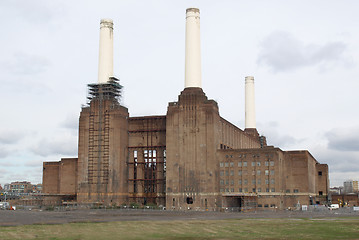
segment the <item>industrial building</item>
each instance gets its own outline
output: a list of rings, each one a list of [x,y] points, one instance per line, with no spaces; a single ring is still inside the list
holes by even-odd
[[[154,204],[175,210],[205,210],[216,211],[225,208],[231,208],[240,210],[258,208],[274,208],[283,209],[300,205],[321,204],[326,203],[329,188],[328,165],[319,163],[307,150],[295,151],[284,151],[279,148],[267,145],[266,138],[257,132],[255,114],[254,76],[245,77],[245,129],[241,129],[220,116],[218,103],[208,98],[202,89],[200,41],[200,18],[199,9],[189,8],[186,12],[185,87],[178,97],[178,102],[169,102],[166,115],[156,116],[130,117],[128,109],[120,104],[122,87],[118,79],[113,76],[113,21],[108,19],[102,20],[100,26],[100,46],[98,83],[88,85],[89,92],[87,105],[82,107],[79,122],[78,158],[62,159],[58,162],[43,162],[43,191],[48,202],[72,201],[81,204],[89,204],[120,205],[125,203]]]

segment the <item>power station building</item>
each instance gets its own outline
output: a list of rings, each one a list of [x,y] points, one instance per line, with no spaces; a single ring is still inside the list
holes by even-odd
[[[277,208],[282,209],[298,205],[321,204],[326,202],[329,186],[327,164],[321,164],[307,151],[284,151],[279,148],[267,145],[265,136],[260,136],[256,128],[254,97],[254,77],[245,77],[245,130],[240,129],[220,116],[217,102],[207,98],[201,87],[200,26],[199,9],[189,8],[186,12],[185,87],[178,97],[178,101],[168,103],[167,115],[157,116],[130,117],[127,108],[121,105],[120,100],[122,87],[113,75],[113,21],[108,19],[102,20],[100,26],[100,47],[98,84],[89,84],[88,104],[82,108],[79,121],[78,158],[65,158],[58,162],[43,162],[43,191],[48,202],[73,201],[82,204],[98,203],[108,205],[116,205],[133,203],[146,204],[152,203],[164,206],[168,209],[219,210],[223,208]]]

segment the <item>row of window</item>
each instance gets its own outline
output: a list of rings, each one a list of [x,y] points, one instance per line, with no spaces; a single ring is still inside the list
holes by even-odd
[[[249,156],[255,158],[255,157],[259,158],[260,156],[260,154],[249,154]],[[247,156],[247,154],[239,154],[238,157],[241,158],[246,158]],[[265,154],[264,156],[267,158],[273,158],[273,154]],[[233,158],[233,155],[226,155],[226,158]]]
[[[234,185],[234,180],[220,180],[220,185],[229,185],[230,182],[230,185]],[[267,184],[275,184],[275,179],[265,179],[264,183]],[[262,184],[262,183],[261,179],[256,179],[258,180],[253,179],[252,182],[253,185],[258,184],[258,185]],[[240,185],[244,184],[242,185],[246,185],[248,184],[248,180],[246,179],[242,180],[244,181],[240,180],[239,179],[238,184]]]
[[[300,191],[297,189],[293,189],[293,193],[298,193]],[[290,189],[286,189],[286,193],[290,193],[291,192]]]
[[[234,167],[234,162],[220,162],[220,167]],[[245,167],[248,166],[248,162],[246,161],[241,162],[243,161],[237,163],[238,168],[239,167],[243,167],[241,166]],[[262,163],[260,161],[254,162],[255,161],[251,162],[251,166],[253,167],[257,166],[261,166]],[[274,166],[274,161],[265,161],[264,164],[264,166]]]
[[[235,192],[235,189],[233,188],[220,188],[220,192]],[[257,193],[262,192],[262,188],[252,188],[251,191],[252,193],[256,193],[257,191]],[[248,188],[240,188],[239,187],[238,192],[242,192],[249,193]],[[275,188],[267,188],[266,187],[265,192],[275,192]]]
[[[230,170],[230,171],[227,170],[223,171],[224,170],[220,171],[220,176],[234,176],[234,170]],[[269,175],[274,176],[275,172],[275,170],[264,170],[264,175],[268,176]],[[238,170],[238,176],[247,175],[248,175],[248,171],[246,170]],[[257,171],[252,171],[252,175],[260,176],[262,173],[262,171],[260,170],[255,170]]]
[[[269,204],[271,205],[267,204],[265,204],[264,203],[264,208],[268,208],[269,206],[274,208],[275,207],[277,206],[274,204]],[[263,206],[262,204],[258,204],[257,206],[258,208]]]

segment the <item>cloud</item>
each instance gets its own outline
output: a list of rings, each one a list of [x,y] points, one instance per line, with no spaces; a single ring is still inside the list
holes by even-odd
[[[349,128],[343,129],[334,129],[326,133],[325,135],[328,140],[328,148],[331,149],[339,151],[352,151],[359,152],[359,137],[358,139],[359,131],[359,127],[355,127],[350,129]]]
[[[79,122],[79,118],[78,113],[75,114],[67,115],[64,121],[63,120],[60,124],[61,127],[72,130],[78,130]]]
[[[50,60],[49,59],[42,56],[34,55],[21,52],[22,53],[14,53],[11,58],[6,61],[2,61],[1,64],[2,65],[1,69],[5,70],[10,73],[13,74],[28,75],[39,74],[46,71],[47,69],[51,64]]]
[[[12,1],[0,1],[1,8],[7,10],[4,12],[22,19],[28,22],[38,24],[48,24],[52,20],[53,20],[55,16],[60,16],[65,13],[64,8],[57,3],[47,1],[43,0],[35,0],[31,1],[25,0],[16,0]]]
[[[294,137],[287,134],[283,134],[280,130],[281,129],[278,122],[274,122],[272,121],[270,122],[262,123],[258,123],[258,126],[260,126],[261,131],[261,134],[267,137],[267,144],[282,148],[292,146],[302,141],[302,140],[294,138]]]
[[[42,159],[39,159],[35,160],[30,160],[25,162],[24,165],[26,167],[40,167],[41,169],[43,162],[43,160]]]
[[[13,144],[18,142],[26,135],[23,133],[21,133],[17,131],[13,130],[1,130],[0,133],[0,144]]]
[[[347,47],[345,43],[341,42],[331,42],[320,45],[316,44],[307,44],[298,40],[292,35],[286,32],[277,31],[272,33],[264,39],[260,46],[260,50],[257,61],[258,65],[265,65],[271,68],[275,72],[288,71],[304,67],[315,66],[326,67],[327,64],[335,63],[339,61],[347,61],[344,58],[344,53]]]
[[[10,151],[9,150],[5,148],[0,146],[0,159],[5,158],[10,155]]]
[[[343,181],[347,180],[349,178],[358,179],[359,165],[359,152],[345,151],[339,151],[335,149],[329,149],[324,145],[320,145],[313,147],[311,151],[317,160],[321,163],[328,164],[329,168],[330,186],[338,186],[343,185]]]
[[[59,136],[49,139],[50,138],[44,138],[40,140],[37,144],[31,147],[30,151],[35,154],[43,157],[47,157],[51,155],[55,155],[76,156],[77,154],[77,137],[69,134],[65,135]]]

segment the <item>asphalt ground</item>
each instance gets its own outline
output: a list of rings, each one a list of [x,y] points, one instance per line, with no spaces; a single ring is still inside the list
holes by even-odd
[[[325,218],[329,220],[331,218],[346,217],[350,216],[355,217],[359,217],[359,211],[340,211],[336,210],[330,211],[314,211],[310,212],[294,211],[270,211],[244,212],[214,212],[192,211],[170,211],[148,210],[100,209],[81,209],[79,210],[72,210],[68,211],[64,210],[60,211],[20,210],[13,211],[7,210],[0,210],[0,226],[11,226],[35,224],[59,224],[79,222],[101,222],[124,221],[154,221],[209,220],[236,219],[263,218]]]

